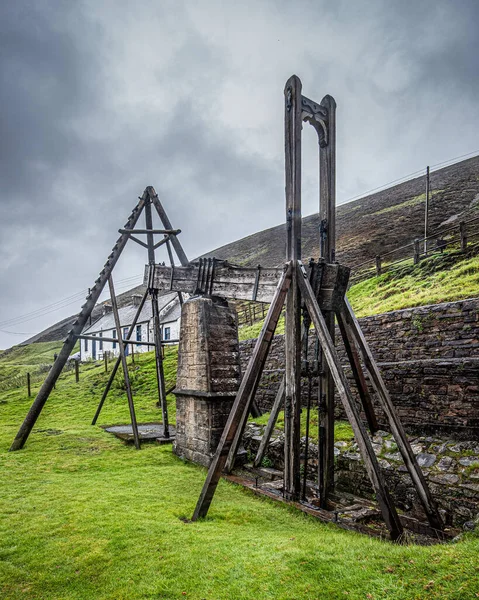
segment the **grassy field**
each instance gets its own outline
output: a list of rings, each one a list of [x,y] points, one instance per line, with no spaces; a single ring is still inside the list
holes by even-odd
[[[411,307],[457,300],[479,296],[479,256],[473,256],[454,263],[452,256],[440,254],[417,265],[407,264],[401,269],[368,279],[352,286],[347,295],[356,313],[360,317]]]
[[[25,388],[2,393],[0,400],[0,597],[7,599],[209,599],[430,599],[466,599],[479,597],[477,570],[479,538],[471,533],[459,543],[432,547],[398,546],[327,526],[284,506],[260,499],[229,483],[221,481],[207,519],[193,524],[182,520],[191,516],[205,477],[205,470],[177,459],[168,446],[145,445],[139,452],[89,424],[106,378],[102,365],[82,367],[80,384],[75,384],[73,374],[62,375],[24,449],[11,454],[7,450],[30,404]],[[138,419],[144,422],[158,419],[154,381],[154,362],[151,354],[141,356],[131,368]],[[120,378],[106,403],[100,420],[102,424],[128,422],[128,408]],[[165,363],[167,380],[173,381],[176,361],[175,349],[168,350]]]

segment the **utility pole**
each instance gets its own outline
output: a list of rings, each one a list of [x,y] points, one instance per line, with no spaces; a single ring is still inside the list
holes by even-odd
[[[425,213],[424,242],[424,254],[427,254],[427,246],[428,224],[429,199],[429,181],[430,169],[427,165],[426,176],[426,181],[425,204]]]

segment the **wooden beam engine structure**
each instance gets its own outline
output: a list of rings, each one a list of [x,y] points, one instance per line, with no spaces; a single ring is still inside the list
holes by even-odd
[[[318,405],[320,410],[318,488],[321,506],[327,508],[334,481],[334,393],[336,389],[349,420],[391,538],[396,540],[402,533],[402,525],[385,483],[369,437],[336,350],[334,338],[336,319],[370,430],[374,433],[377,424],[363,367],[378,397],[430,523],[436,529],[443,529],[442,519],[405,434],[374,359],[346,297],[350,269],[335,262],[335,102],[330,95],[317,103],[303,96],[299,77],[292,76],[285,86],[285,162],[286,184],[286,260],[283,268],[260,266],[253,268],[238,267],[216,259],[202,259],[185,267],[149,266],[145,273],[145,281],[150,289],[182,291],[190,294],[267,302],[270,306],[250,360],[240,386],[193,515],[193,520],[206,516],[222,473],[231,469],[262,373],[273,336],[284,305],[285,310],[285,373],[255,463],[260,461],[281,406],[285,409],[285,434],[283,491],[286,498],[299,501],[301,494],[300,448],[301,380],[302,362],[307,361],[307,340],[312,324],[319,343],[321,366]],[[318,135],[320,188],[319,209],[321,218],[319,259],[303,264],[301,253],[301,135],[303,122],[311,123]]]

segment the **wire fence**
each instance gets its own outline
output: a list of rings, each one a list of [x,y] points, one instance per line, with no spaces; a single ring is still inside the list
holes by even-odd
[[[375,275],[380,275],[388,271],[404,266],[408,261],[417,264],[422,260],[433,254],[442,253],[446,250],[457,250],[464,253],[476,247],[479,234],[479,216],[467,220],[463,220],[452,226],[440,228],[432,234],[423,238],[417,238],[410,243],[387,252],[353,266],[350,280],[353,284]]]

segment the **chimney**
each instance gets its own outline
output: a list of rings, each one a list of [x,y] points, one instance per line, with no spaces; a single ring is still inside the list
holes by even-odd
[[[103,309],[102,314],[103,316],[107,314],[112,312],[112,305],[109,303],[107,302],[102,305]]]
[[[134,294],[133,296],[132,294],[132,304],[135,306],[139,306],[141,302],[142,298],[142,295],[138,294]]]

